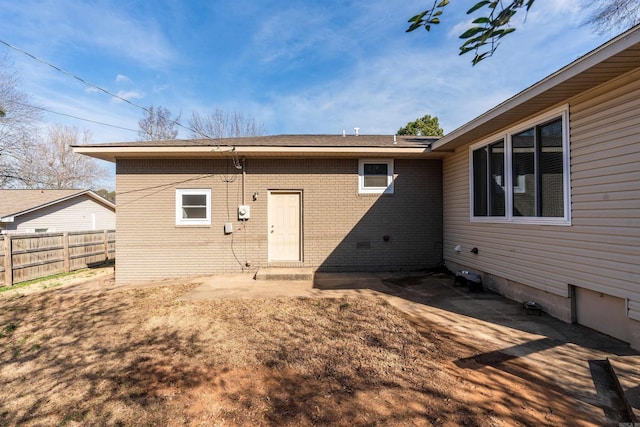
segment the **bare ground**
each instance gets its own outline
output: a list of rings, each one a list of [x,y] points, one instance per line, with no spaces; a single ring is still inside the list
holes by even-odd
[[[482,344],[437,326],[406,317],[381,298],[227,300],[186,302],[178,299],[198,283],[182,283],[141,288],[71,292],[74,286],[51,289],[45,284],[0,295],[0,425],[48,426],[211,425],[227,426],[238,425],[351,425],[444,425],[449,426],[592,425],[588,418],[562,390],[547,382],[521,360],[511,360]]]

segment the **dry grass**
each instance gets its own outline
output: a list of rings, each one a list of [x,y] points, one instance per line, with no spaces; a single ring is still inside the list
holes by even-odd
[[[467,403],[478,400],[468,396],[484,381],[457,375],[452,361],[473,355],[475,350],[434,327],[417,326],[381,299],[290,299],[182,302],[178,299],[197,284],[179,285],[79,295],[52,290],[24,295],[8,295],[0,299],[0,425],[46,426],[51,425],[221,425],[521,425],[529,420],[546,419],[549,425],[561,425],[568,420],[560,414],[513,412],[507,417]]]

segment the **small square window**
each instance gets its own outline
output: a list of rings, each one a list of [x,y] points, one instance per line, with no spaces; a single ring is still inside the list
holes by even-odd
[[[370,160],[359,160],[359,193],[370,194],[393,194],[393,159],[374,159]]]
[[[211,189],[176,189],[176,225],[210,225],[211,221]]]

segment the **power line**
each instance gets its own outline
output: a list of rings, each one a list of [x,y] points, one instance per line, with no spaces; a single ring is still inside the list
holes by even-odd
[[[84,84],[94,88],[114,98],[118,99],[144,111],[145,112],[151,115],[153,114],[151,110],[143,106],[134,103],[125,98],[115,94],[70,72],[62,69],[19,48],[12,45],[1,39],[0,42],[10,48],[24,54],[29,57],[35,60],[79,81]],[[213,139],[200,130],[191,128],[183,125],[177,120],[170,119],[171,123],[207,139]],[[234,146],[230,146],[226,144],[229,147],[234,165],[237,169],[241,169],[239,157]],[[218,151],[221,151],[220,147],[216,142],[216,147]]]
[[[94,88],[114,98],[118,99],[144,111],[151,115],[152,113],[150,109],[132,102],[125,98],[115,94],[70,72],[69,72],[54,65],[45,60],[41,59],[30,53],[24,50],[12,45],[5,41],[0,39],[0,42],[8,47],[25,55],[64,74],[77,80],[84,84]],[[210,139],[212,138],[197,129],[193,129],[187,126],[185,126],[176,120],[171,120],[171,122],[184,129],[200,135],[205,138]]]
[[[23,106],[38,109],[50,113],[68,117],[79,120],[93,123],[114,128],[116,128],[133,132],[138,132],[138,130],[131,129],[124,127],[119,126],[97,121],[76,116],[64,113],[54,111],[46,108],[33,105],[24,104],[16,101],[12,101],[12,103]]]

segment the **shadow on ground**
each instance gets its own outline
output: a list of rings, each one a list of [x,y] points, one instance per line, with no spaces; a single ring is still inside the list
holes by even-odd
[[[164,420],[161,414],[158,420],[151,414],[169,402],[160,396],[159,391],[166,387],[189,388],[213,379],[201,365],[175,362],[205,350],[195,331],[185,331],[175,327],[151,328],[141,334],[141,317],[136,317],[135,305],[150,297],[142,292],[123,293],[117,298],[106,298],[106,294],[72,295],[52,291],[29,295],[18,295],[2,301],[3,309],[0,315],[0,349],[2,393],[0,399],[0,425],[52,425],[73,423],[92,424],[98,420],[105,425],[122,425],[122,419],[125,425],[134,425],[136,421],[127,417],[127,412],[144,411],[140,422]]]
[[[456,285],[451,274],[444,272],[425,272],[412,274],[402,273],[379,274],[378,281],[366,276],[360,279],[355,275],[339,275],[328,273],[316,273],[314,288],[324,290],[345,289],[370,289],[428,307],[442,310],[439,314],[444,320],[454,324],[457,320],[454,316],[447,317],[447,312],[476,319],[487,323],[486,327],[494,325],[533,334],[539,334],[549,339],[540,343],[546,348],[563,343],[572,343],[583,347],[606,352],[617,355],[638,355],[626,343],[577,324],[568,324],[544,314],[540,316],[529,314],[520,303],[509,300],[491,291],[471,292],[465,285]],[[542,350],[535,344],[531,344],[530,352]]]
[[[569,334],[552,318],[517,313],[516,306],[492,294],[471,294],[452,286],[450,278],[423,275],[401,280],[397,277],[378,286],[388,297],[363,297],[357,292],[337,298],[292,298],[184,301],[180,299],[199,283],[162,284],[155,287],[71,293],[54,290],[31,295],[4,297],[0,314],[0,425],[258,425],[495,425],[598,425],[603,411],[586,362],[604,353],[581,339],[561,340]],[[493,308],[491,314],[464,310],[464,304]],[[541,334],[549,327],[559,329],[552,334]],[[509,319],[521,316],[515,329]],[[498,300],[510,310],[499,309]]]
[[[489,291],[473,292],[466,286],[456,285],[451,274],[444,272],[425,272],[412,274],[401,273],[381,275],[378,281],[341,278],[340,276],[317,273],[314,284],[316,289],[370,289],[389,295],[391,303],[420,323],[434,322],[459,335],[469,346],[477,348],[471,356],[454,360],[455,365],[466,370],[496,369],[523,380],[525,384],[543,384],[551,391],[570,394],[586,409],[597,407],[605,423],[627,422],[632,420],[620,408],[622,403],[616,389],[608,383],[611,379],[602,374],[594,375],[594,362],[613,356],[635,356],[639,353],[631,349],[628,344],[580,325],[565,323],[544,314],[540,315],[530,314],[521,304]]]

